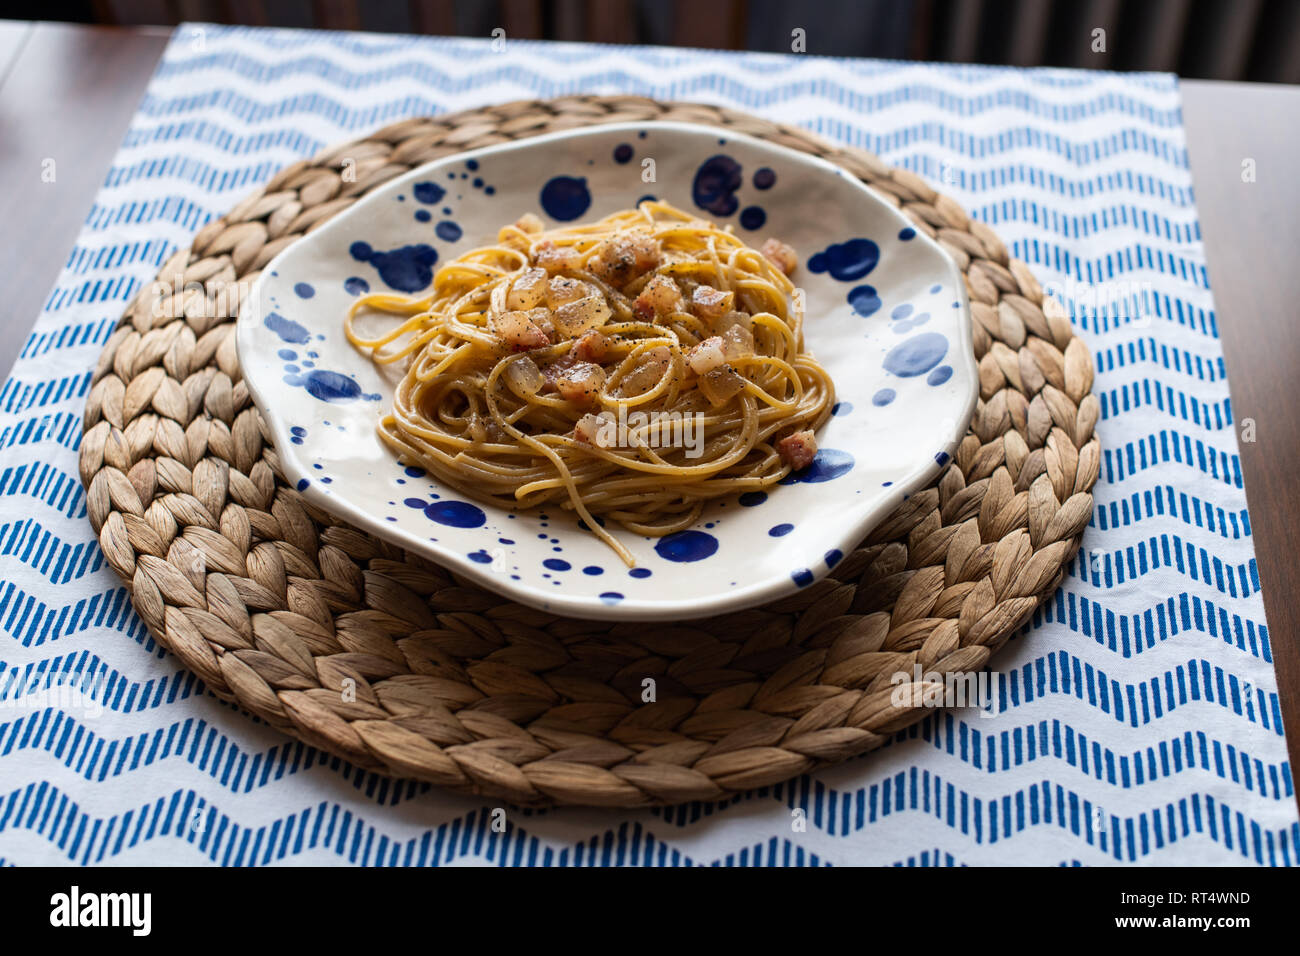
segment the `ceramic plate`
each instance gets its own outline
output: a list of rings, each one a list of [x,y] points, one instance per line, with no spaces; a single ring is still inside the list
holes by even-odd
[[[706,616],[779,598],[817,581],[907,494],[931,482],[964,433],[978,393],[964,283],[956,265],[938,246],[852,176],[817,158],[725,131],[691,124],[647,123],[591,127],[460,154],[427,165],[383,186],[291,246],[269,264],[248,294],[236,328],[240,362],[253,398],[270,425],[286,476],[313,504],[517,601],[558,614],[601,619],[669,619]],[[500,227],[531,211],[550,226],[596,219],[654,196],[728,226],[752,246],[773,235],[795,246],[802,264],[792,277],[807,297],[806,345],[834,378],[838,400],[834,416],[818,435],[819,453],[809,468],[766,493],[753,493],[710,505],[694,528],[654,540],[615,529],[638,561],[632,570],[558,506],[517,514],[472,501],[398,461],[374,434],[377,418],[387,409],[393,387],[345,339],[341,324],[348,306],[365,290],[416,293],[428,286],[439,264],[494,239]]]

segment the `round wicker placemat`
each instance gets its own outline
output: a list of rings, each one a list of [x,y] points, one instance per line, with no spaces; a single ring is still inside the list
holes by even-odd
[[[288,167],[177,253],[129,307],[98,363],[86,408],[80,466],[89,515],[104,552],[153,635],[214,691],[282,730],[361,767],[514,802],[625,806],[713,799],[780,781],[871,749],[929,711],[924,706],[894,706],[891,675],[978,671],[1060,581],[1089,519],[1099,463],[1092,362],[1063,312],[994,234],[916,176],[864,152],[830,145],[806,132],[719,107],[623,97],[523,101],[441,117],[410,119]],[[931,488],[913,495],[823,580],[777,604],[706,620],[663,625],[566,620],[516,605],[311,508],[278,476],[276,451],[240,377],[235,350],[232,283],[250,279],[281,250],[376,186],[420,164],[459,151],[592,123],[657,119],[701,122],[737,130],[829,159],[862,179],[943,244],[967,276],[981,399],[954,460]]]

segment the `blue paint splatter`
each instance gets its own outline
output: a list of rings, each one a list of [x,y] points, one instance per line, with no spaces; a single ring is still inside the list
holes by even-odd
[[[896,398],[896,393],[894,389],[888,388],[882,388],[875,393],[872,398],[872,402],[874,406],[881,407],[888,405]]]
[[[371,396],[363,394],[362,388],[355,380],[336,372],[319,369],[313,369],[307,372],[286,374],[282,380],[292,386],[305,388],[309,394],[322,401],[334,403],[349,402],[363,397],[369,400],[373,400]]]
[[[771,188],[774,184],[776,180],[776,173],[770,168],[766,167],[762,167],[755,172],[752,180],[755,187],[760,190],[765,190]]]
[[[593,566],[587,566],[583,568],[583,574],[591,576],[597,576],[604,573],[604,569],[598,566],[591,565]]]
[[[895,307],[891,312],[891,319],[901,319],[905,318],[912,313],[913,309],[912,304],[904,303]]]
[[[300,492],[306,489],[310,483],[310,479],[303,478],[298,481],[296,485],[296,489]]]
[[[571,564],[565,560],[557,558],[548,558],[542,562],[543,566],[553,571],[566,571],[571,569]]]
[[[414,217],[418,222],[426,223],[430,221],[433,215],[428,210],[420,209],[414,213]]]
[[[591,196],[585,179],[566,176],[557,176],[550,179],[541,190],[540,200],[543,210],[552,218],[559,221],[571,221],[583,215],[590,206]]]
[[[800,588],[805,587],[813,583],[814,577],[811,571],[807,569],[801,569],[791,573],[791,577]]]
[[[300,282],[295,284],[294,289],[295,294],[304,299],[311,299],[315,294],[315,290],[313,286],[305,282]]]
[[[829,272],[832,277],[840,281],[855,281],[862,278],[871,272],[879,261],[879,246],[871,240],[864,238],[855,238],[843,243],[829,245],[824,251],[817,253],[808,260],[808,268],[815,273]]]
[[[784,537],[794,530],[794,524],[782,523],[770,528],[768,534],[773,537]]]
[[[466,160],[466,167],[471,171],[475,171],[479,168],[479,164],[477,160],[473,159]]]
[[[344,288],[346,292],[354,296],[359,296],[368,292],[370,287],[368,282],[364,278],[354,276],[345,280],[344,284]]]
[[[941,284],[936,284],[929,288],[929,293],[934,294],[940,292],[942,287]]]
[[[934,459],[938,465],[942,466],[946,465],[950,457],[947,452],[939,452],[934,457]]]
[[[639,579],[649,578],[652,574],[652,571],[647,568],[637,567],[639,568],[634,568],[629,571],[629,576]]]
[[[730,216],[736,212],[740,202],[734,194],[742,185],[742,166],[729,156],[719,154],[705,160],[696,171],[692,187],[692,196],[696,206],[720,216]]]
[[[821,483],[838,478],[849,472],[855,466],[855,459],[850,453],[837,449],[825,448],[817,451],[812,463],[800,471],[791,473],[781,480],[780,484],[811,483]]]
[[[297,358],[297,354],[295,351],[288,349],[282,349],[277,352],[277,356],[281,359],[287,361],[292,361]]]
[[[908,227],[900,231],[898,238],[903,241],[909,241],[915,237],[916,233],[915,229]]]
[[[882,302],[875,288],[869,285],[861,285],[853,288],[848,294],[848,301],[856,315],[867,317],[873,314],[881,308]]]
[[[263,319],[263,324],[283,341],[293,344],[306,344],[310,339],[310,333],[303,326],[272,311]]]
[[[355,260],[370,263],[379,273],[382,280],[391,288],[410,293],[421,291],[430,284],[438,254],[434,248],[426,244],[407,245],[387,252],[375,250],[367,243],[359,241],[350,246],[350,253]]]
[[[953,369],[949,366],[944,365],[937,367],[931,371],[927,377],[927,384],[934,386],[940,385],[948,381],[951,377],[953,373]]]
[[[613,153],[613,157],[616,162],[620,164],[626,164],[632,159],[634,151],[632,145],[624,143],[617,146]]]
[[[423,468],[416,466],[409,466],[404,469],[404,474],[412,478],[419,478],[424,477],[426,473]]]
[[[754,507],[759,505],[766,501],[768,497],[767,493],[762,491],[755,491],[741,494],[739,498],[739,503],[745,507]]]
[[[618,592],[610,591],[599,595],[600,599],[607,605],[613,605],[624,599],[624,595]]]
[[[461,228],[457,223],[450,221],[443,221],[438,223],[435,228],[435,232],[439,239],[449,242],[454,242],[460,239],[463,233]]]
[[[646,194],[641,197],[636,201],[638,206],[643,202],[652,201],[656,201],[656,197],[650,194]]]
[[[423,182],[415,185],[413,189],[413,194],[418,201],[428,204],[435,204],[441,200],[446,193],[445,188],[433,182]]]
[[[761,207],[755,206],[749,206],[742,211],[739,218],[740,223],[742,227],[748,230],[756,230],[762,228],[766,221],[766,213]]]
[[[493,561],[492,555],[481,549],[479,551],[470,553],[467,555],[470,560],[482,564],[489,564]]]
[[[424,509],[425,515],[431,520],[446,526],[461,528],[474,528],[484,525],[487,517],[481,508],[467,502],[452,500],[439,500],[429,504]]]
[[[832,415],[836,417],[846,416],[852,412],[854,407],[851,402],[841,401],[835,404],[832,409]]]
[[[919,335],[905,341],[894,347],[884,358],[884,369],[900,377],[914,377],[928,372],[940,363],[948,349],[947,339],[942,334],[930,332]]]
[[[824,556],[824,560],[828,568],[832,568],[843,558],[843,553],[838,549],[830,549]]]
[[[718,550],[718,541],[714,536],[697,530],[687,530],[674,533],[661,538],[655,545],[655,550],[658,555],[666,560],[677,562],[693,562],[705,559],[713,555]]]

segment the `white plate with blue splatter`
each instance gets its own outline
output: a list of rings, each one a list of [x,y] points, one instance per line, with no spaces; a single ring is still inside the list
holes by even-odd
[[[931,482],[956,448],[975,406],[977,383],[963,276],[943,250],[852,176],[821,160],[745,136],[692,124],[646,123],[590,127],[460,154],[427,165],[385,185],[285,250],[264,269],[244,303],[237,326],[238,355],[251,394],[270,426],[285,476],[314,504],[516,601],[558,614],[587,618],[641,620],[703,617],[780,598],[820,579],[909,493]],[[656,539],[615,531],[637,559],[631,570],[562,508],[512,512],[477,503],[398,461],[374,431],[392,396],[392,384],[343,336],[343,317],[355,298],[367,290],[416,293],[427,287],[438,264],[495,240],[500,227],[531,211],[551,226],[591,221],[655,196],[733,229],[752,246],[773,235],[795,247],[802,264],[791,278],[807,297],[806,346],[834,378],[839,404],[819,436],[815,463],[770,491],[713,503],[692,529]]]

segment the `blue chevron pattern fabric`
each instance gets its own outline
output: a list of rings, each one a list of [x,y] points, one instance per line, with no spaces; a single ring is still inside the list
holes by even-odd
[[[1215,864],[1294,865],[1300,858],[1300,830],[1238,454],[1238,442],[1193,198],[1175,78],[633,48],[375,36],[184,25],[175,32],[80,235],[0,397],[0,863],[440,865]],[[129,299],[193,233],[286,165],[323,147],[404,117],[573,92],[624,93],[724,104],[809,128],[832,140],[866,148],[925,177],[997,231],[1067,309],[1096,362],[1103,458],[1095,514],[1061,588],[993,661],[990,702],[936,713],[867,757],[723,804],[630,812],[509,810],[505,833],[493,828],[494,805],[372,776],[268,729],[215,698],[151,639],[98,549],[77,475],[80,418],[95,361]]]

